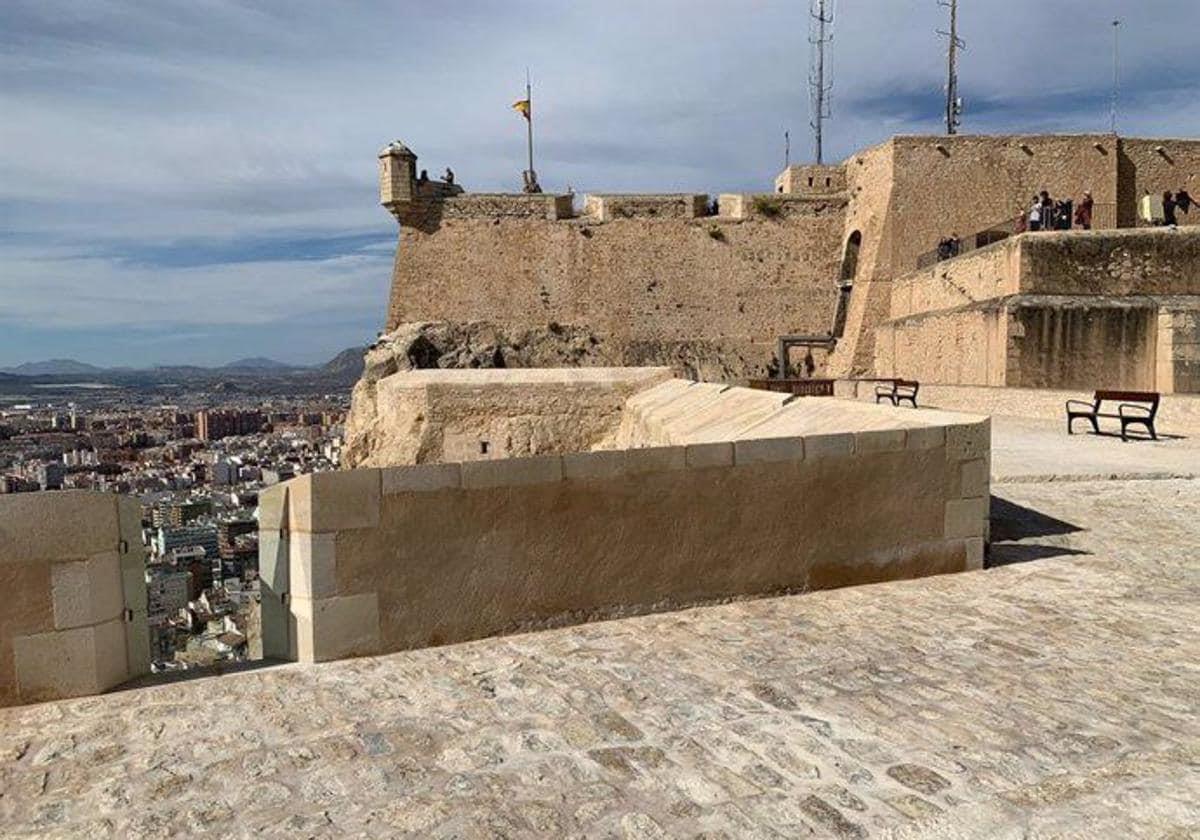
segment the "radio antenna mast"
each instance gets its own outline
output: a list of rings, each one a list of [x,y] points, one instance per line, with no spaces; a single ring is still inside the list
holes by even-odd
[[[958,93],[957,60],[959,50],[965,50],[966,44],[957,34],[957,0],[938,0],[939,5],[949,8],[950,20],[949,31],[938,30],[938,34],[948,39],[948,56],[945,115],[947,134],[954,135],[958,133],[963,109],[962,100]]]
[[[833,0],[810,0],[810,25],[811,63],[809,76],[811,124],[814,134],[815,158],[818,165],[823,164],[823,122],[831,116],[831,104],[832,79],[826,63],[826,46],[832,39],[831,27],[833,22]]]

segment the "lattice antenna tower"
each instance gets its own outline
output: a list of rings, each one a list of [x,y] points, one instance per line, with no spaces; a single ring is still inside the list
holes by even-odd
[[[815,160],[818,165],[823,163],[823,134],[824,122],[831,117],[832,74],[826,48],[832,40],[832,26],[834,18],[834,0],[810,0],[810,71],[809,75],[811,126],[814,134]]]
[[[946,38],[948,42],[947,59],[946,107],[945,112],[947,135],[957,135],[963,110],[963,103],[958,91],[957,59],[959,50],[966,50],[966,44],[958,35],[958,21],[957,16],[958,0],[938,0],[938,4],[949,9],[949,30],[937,30],[939,35]]]

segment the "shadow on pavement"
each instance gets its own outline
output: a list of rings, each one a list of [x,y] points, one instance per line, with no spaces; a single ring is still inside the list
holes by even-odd
[[[1020,505],[992,494],[990,502],[991,538],[993,542],[1012,541],[1035,537],[1055,536],[1079,532],[1084,529],[1073,524],[1047,515],[1037,510]]]
[[[196,666],[181,670],[167,671],[143,675],[113,688],[112,692],[156,686],[239,673],[243,673],[291,664],[280,660],[258,659],[256,660],[230,661],[217,662],[210,665]]]
[[[990,502],[991,542],[985,566],[989,568],[1061,556],[1083,555],[1089,552],[1051,543],[1028,543],[1023,540],[1060,536],[1080,532],[1084,529],[1076,525],[993,495]]]

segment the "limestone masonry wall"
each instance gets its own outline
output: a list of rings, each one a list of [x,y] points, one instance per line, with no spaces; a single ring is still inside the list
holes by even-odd
[[[1200,311],[1200,234],[1183,230],[1154,229],[1099,232],[1028,233],[893,280],[890,320],[876,329],[875,373],[947,384],[1089,389],[1101,387],[1153,390],[1169,393],[1196,389],[1194,337],[1188,332],[1192,313]]]
[[[139,503],[135,499],[91,492],[59,492],[0,496],[0,589],[4,594],[4,607],[0,611],[0,706],[95,694],[149,671],[149,645]]]
[[[507,326],[532,329],[552,323],[585,325],[626,350],[622,363],[675,364],[679,344],[718,343],[732,358],[741,358],[741,376],[766,374],[778,334],[827,332],[832,319],[843,221],[840,206],[806,204],[806,212],[783,219],[618,219],[601,224],[492,217],[444,221],[434,234],[403,227],[393,276],[388,329],[405,322],[431,320],[470,321],[482,318]]]
[[[662,363],[714,378],[736,379],[764,374],[773,363],[774,340],[781,334],[830,334],[840,296],[843,328],[831,356],[816,359],[823,373],[839,376],[873,373],[876,327],[889,319],[890,283],[914,271],[918,260],[951,233],[965,240],[988,228],[1009,232],[1039,190],[1077,201],[1087,189],[1095,200],[1094,226],[1098,231],[1139,225],[1135,209],[1142,193],[1185,188],[1200,194],[1200,141],[1128,139],[1109,134],[895,137],[833,166],[791,166],[775,179],[774,193],[719,195],[719,215],[708,218],[704,195],[597,195],[586,198],[584,217],[571,220],[570,196],[448,196],[436,202],[403,200],[405,185],[384,179],[385,203],[402,223],[388,314],[389,329],[411,321],[490,321],[506,329],[543,327],[551,321],[593,331],[620,346],[615,364]],[[416,159],[384,150],[385,172],[412,171]],[[685,360],[700,346],[728,362],[701,369]],[[1075,247],[1050,244],[1029,259],[1061,260],[1048,250]],[[1195,261],[1189,252],[1170,253],[1180,267]],[[1200,224],[1200,208],[1180,217],[1184,224]]]
[[[707,215],[708,196],[703,194],[614,194],[604,195],[588,194],[585,201],[584,214],[599,221],[608,221],[620,218],[695,218]]]
[[[669,368],[582,368],[573,370],[516,369],[510,370],[420,370],[399,372],[381,380],[376,387],[368,440],[347,447],[346,462],[349,467],[375,467],[453,461],[487,460],[587,450],[600,446],[614,438],[625,402],[635,393],[671,377]]]
[[[640,395],[642,422],[667,434],[706,436],[729,418],[718,412],[685,433],[676,425],[703,405],[680,412],[671,404],[698,389],[701,404],[724,400],[742,416],[728,427],[751,425],[728,439],[678,445],[314,474],[271,488],[260,497],[260,542],[270,553],[264,566],[264,653],[304,661],[320,661],[431,645],[754,594],[817,589],[981,567],[988,512],[989,421],[933,412],[910,412],[831,400],[802,400],[780,408],[779,395],[761,394],[765,413],[753,418],[756,393],[672,380]],[[832,432],[849,417],[865,430]]]

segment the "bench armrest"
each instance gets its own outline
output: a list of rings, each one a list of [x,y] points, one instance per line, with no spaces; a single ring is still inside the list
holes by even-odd
[[[890,395],[895,392],[895,388],[890,386],[877,386],[875,389],[875,393],[878,395]]]
[[[1097,409],[1093,403],[1080,400],[1071,399],[1066,402],[1066,409],[1069,411],[1073,405],[1083,407],[1087,409],[1089,413],[1094,413]]]
[[[1139,419],[1149,419],[1154,416],[1154,411],[1150,408],[1142,405],[1126,403],[1122,403],[1118,405],[1118,414],[1122,417],[1135,417]],[[1126,414],[1127,409],[1132,413]]]

